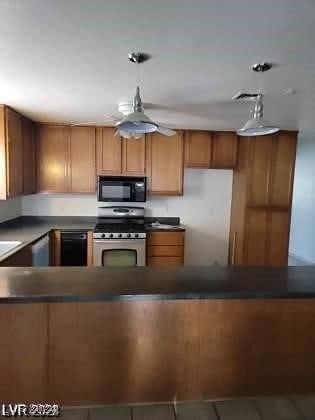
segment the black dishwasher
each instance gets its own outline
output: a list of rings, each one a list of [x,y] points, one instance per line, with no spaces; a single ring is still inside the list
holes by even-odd
[[[61,231],[61,245],[60,266],[87,266],[87,233],[83,231]]]

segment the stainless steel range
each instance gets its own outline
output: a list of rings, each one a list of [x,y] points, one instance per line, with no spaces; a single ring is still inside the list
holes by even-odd
[[[145,266],[146,262],[146,236],[144,218],[144,208],[140,207],[131,207],[110,206],[106,207],[98,207],[98,213],[99,223],[96,225],[93,236],[93,254],[94,266],[115,267]]]

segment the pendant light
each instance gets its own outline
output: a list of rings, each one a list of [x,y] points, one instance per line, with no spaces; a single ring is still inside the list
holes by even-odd
[[[131,62],[137,64],[137,81],[136,92],[133,101],[133,112],[129,114],[122,120],[116,125],[120,136],[128,139],[131,138],[139,139],[146,133],[154,132],[157,128],[157,124],[152,121],[144,113],[142,102],[140,94],[139,81],[140,64],[145,62],[149,60],[150,56],[147,54],[138,52],[136,53],[130,53],[128,57]]]
[[[274,134],[281,129],[263,118],[263,95],[261,92],[261,88],[260,86],[259,93],[257,96],[252,118],[246,122],[244,126],[236,132],[240,136],[258,136]],[[263,73],[271,69],[273,64],[269,63],[262,63],[253,65],[252,70],[256,72]]]

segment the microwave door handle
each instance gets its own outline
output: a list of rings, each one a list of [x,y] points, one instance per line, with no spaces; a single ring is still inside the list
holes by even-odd
[[[132,184],[131,182],[131,200],[134,201],[136,196],[135,185],[134,181]]]

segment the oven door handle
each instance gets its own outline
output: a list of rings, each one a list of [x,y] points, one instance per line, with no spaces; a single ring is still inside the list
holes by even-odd
[[[129,244],[127,243],[137,244],[141,243],[141,241],[145,242],[146,239],[144,238],[141,238],[137,239],[103,239],[97,240],[99,239],[94,239],[93,242],[95,244],[103,244],[103,245],[115,243],[117,244],[120,243]]]

